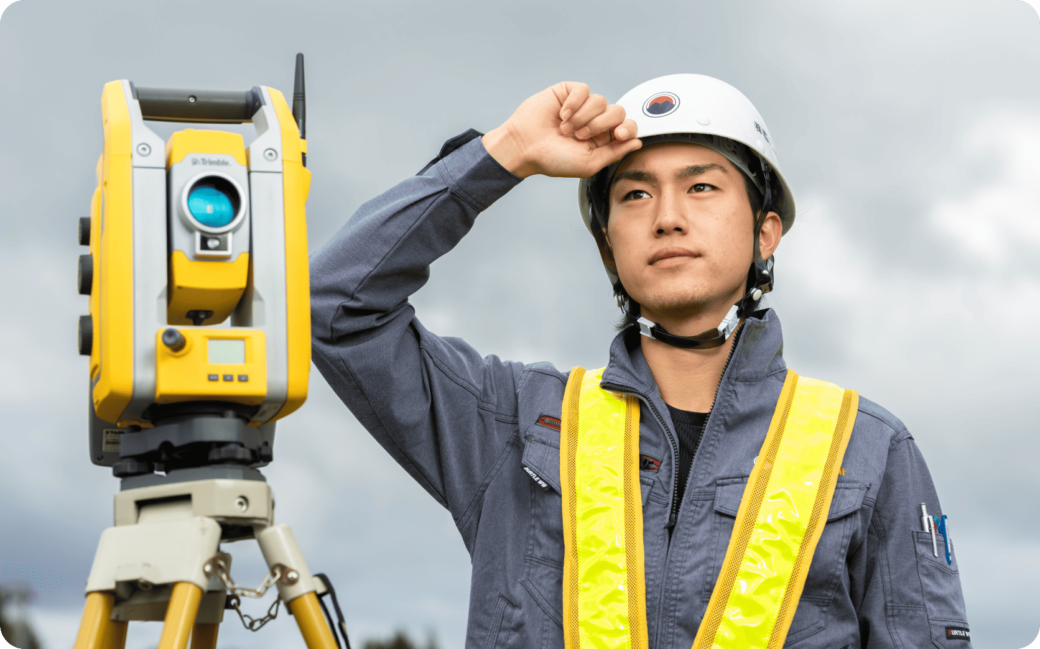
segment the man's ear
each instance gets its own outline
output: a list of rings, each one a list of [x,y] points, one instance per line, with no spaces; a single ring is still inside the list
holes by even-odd
[[[770,211],[763,219],[762,225],[759,230],[759,249],[762,259],[767,259],[774,253],[780,242],[783,227],[781,219],[777,213]]]

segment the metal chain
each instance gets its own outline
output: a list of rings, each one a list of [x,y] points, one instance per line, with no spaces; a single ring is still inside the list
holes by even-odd
[[[250,631],[257,631],[270,621],[276,619],[281,599],[276,599],[263,618],[258,619],[242,612],[240,605],[240,597],[236,594],[231,594],[228,599],[229,604],[238,614],[245,628]]]
[[[228,591],[228,605],[237,612],[245,627],[251,631],[257,631],[270,621],[276,618],[281,600],[277,598],[263,618],[255,618],[242,612],[240,607],[241,601],[240,595],[255,598],[261,598],[277,582],[283,579],[283,574],[289,571],[280,564],[276,564],[263,580],[258,588],[252,589],[235,584],[230,575],[227,560],[231,557],[223,552],[208,560],[204,567],[204,573],[208,576],[218,575]]]

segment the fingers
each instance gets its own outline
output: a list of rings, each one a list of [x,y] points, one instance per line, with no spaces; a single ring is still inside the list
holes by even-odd
[[[583,83],[563,82],[553,86],[553,91],[562,104],[559,113],[559,117],[563,123],[560,128],[565,134],[569,134],[574,127],[563,130],[569,125],[569,119],[579,110],[589,97],[590,93],[588,85]]]
[[[623,141],[635,138],[638,136],[638,128],[636,122],[631,119],[625,119],[621,124],[621,125],[614,129],[614,138],[617,140]]]
[[[581,139],[587,139],[605,132],[609,135],[610,131],[619,126],[625,118],[625,112],[623,108],[615,104],[616,105],[605,106],[604,110],[599,114],[591,118],[587,123],[582,126],[575,124],[575,128],[574,137]],[[572,124],[579,119],[584,108],[572,118]],[[592,97],[586,102],[586,106],[592,101]]]
[[[626,140],[615,140],[603,146],[600,146],[591,152],[590,166],[597,170],[601,169],[620,160],[629,154],[641,148],[642,142],[636,138],[631,138]]]
[[[597,147],[601,147],[614,140],[618,140],[622,141],[629,140],[637,136],[637,126],[633,119],[626,119],[618,125],[612,130],[605,130],[597,135],[594,135],[591,139]]]
[[[592,120],[602,115],[608,108],[607,100],[601,95],[591,93],[585,101],[565,123],[561,125],[561,130],[565,135],[572,133],[580,139],[586,139],[596,132],[591,129],[586,129]],[[624,112],[622,108],[619,120],[623,118]],[[582,135],[577,135],[580,130]]]

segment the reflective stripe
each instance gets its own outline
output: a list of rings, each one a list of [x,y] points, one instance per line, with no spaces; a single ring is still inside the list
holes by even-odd
[[[642,534],[642,519],[638,461],[638,402],[635,397],[608,392],[599,388],[603,368],[587,373],[575,367],[566,392],[561,429],[564,436],[561,458],[561,482],[564,498],[565,563],[564,572],[565,645],[570,649],[647,649]]]
[[[781,648],[795,612],[815,548],[822,532],[858,406],[858,394],[821,381],[799,377],[789,370],[770,428],[739,507],[733,535],[694,647],[714,647]]]
[[[789,371],[764,443],[744,493],[721,572],[693,648],[781,648],[800,599],[811,560],[822,531],[858,407],[858,394]],[[639,405],[636,397],[607,392],[599,387],[603,369],[588,372],[575,367],[567,383],[562,412],[560,462],[565,550],[563,578],[564,636],[566,649],[647,649],[641,498],[639,478]]]
[[[577,570],[578,566],[577,558],[578,554],[576,538],[576,494],[574,488],[575,460],[577,443],[579,436],[579,398],[585,372],[584,368],[576,367],[572,370],[566,387],[561,416],[561,442],[560,465],[564,542],[565,550],[563,574],[563,603],[564,639],[565,649],[579,649],[579,606]]]

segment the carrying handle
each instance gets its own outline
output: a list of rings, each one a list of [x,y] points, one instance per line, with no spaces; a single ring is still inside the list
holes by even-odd
[[[184,90],[160,88],[138,88],[131,82],[132,95],[139,103],[143,119],[151,121],[249,124],[263,103],[259,87],[243,91]],[[292,112],[302,139],[306,137],[306,112],[304,74],[304,55],[298,52],[295,63],[294,90]]]
[[[137,88],[132,85],[134,97],[139,102],[143,119],[153,121],[221,123],[249,123],[263,103],[256,89],[241,92],[233,91],[187,90],[159,88]]]

